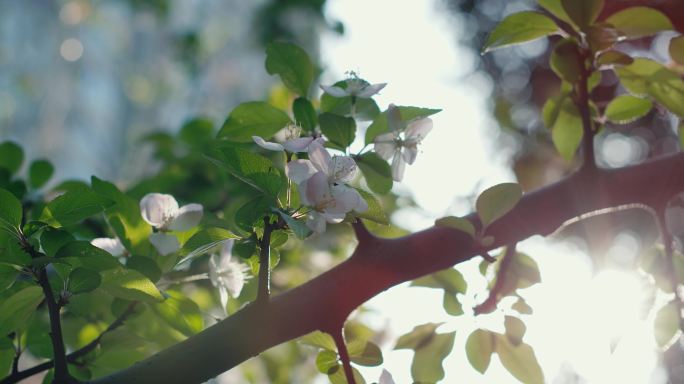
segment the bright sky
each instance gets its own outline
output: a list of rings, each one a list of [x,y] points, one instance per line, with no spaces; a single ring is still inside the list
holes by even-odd
[[[328,16],[343,21],[346,33],[342,38],[331,34],[323,37],[322,56],[328,65],[322,81],[326,84],[342,79],[345,71],[354,70],[371,83],[388,82],[387,86],[376,99],[382,110],[390,103],[444,109],[434,117],[434,129],[424,141],[416,163],[408,168],[400,191],[410,191],[426,213],[407,213],[394,218],[410,229],[420,229],[431,225],[435,218],[447,214],[466,214],[472,207],[455,201],[454,197],[464,197],[496,183],[515,180],[513,175],[504,168],[505,150],[493,147],[492,140],[497,131],[486,111],[488,93],[491,86],[486,77],[471,72],[479,57],[456,44],[457,28],[450,24],[449,14],[437,1],[355,0],[328,1]],[[637,276],[611,270],[594,276],[587,257],[575,248],[534,237],[518,247],[534,257],[540,265],[543,283],[526,290],[524,295],[536,313],[523,319],[529,328],[524,340],[533,346],[549,383],[562,372],[576,371],[586,383],[596,384],[609,383],[664,383],[663,373],[657,368],[656,348],[652,333],[653,314],[643,319],[640,313],[645,292]],[[517,383],[494,356],[486,375],[481,375],[470,366],[465,356],[464,343],[471,331],[481,326],[503,332],[503,312],[476,318],[469,315],[451,317],[442,310],[440,291],[421,288],[408,288],[404,285],[382,294],[371,301],[368,306],[378,309],[378,315],[369,318],[379,327],[388,323],[395,337],[407,332],[416,325],[428,322],[446,322],[441,331],[457,330],[455,348],[444,364],[447,374],[444,383]],[[390,352],[392,344],[384,347],[385,367],[393,374],[397,383],[410,383],[411,351]],[[485,283],[476,270],[478,260],[457,267],[469,280],[469,291],[484,291]],[[380,376],[380,368],[361,369],[369,383]],[[477,302],[474,297],[463,297],[464,308],[473,307]],[[618,341],[611,353],[611,341]]]

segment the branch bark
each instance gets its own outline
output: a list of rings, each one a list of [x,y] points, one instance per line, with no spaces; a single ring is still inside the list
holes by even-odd
[[[239,312],[194,336],[126,369],[93,381],[97,384],[112,383],[189,383],[205,381],[276,345],[316,330],[330,329],[348,316],[350,312],[374,296],[395,285],[451,266],[476,256],[481,249],[476,249],[468,235],[450,228],[434,227],[398,239],[379,239],[360,244],[349,259],[305,284],[272,298],[266,305],[248,305]],[[653,207],[659,206],[684,189],[684,152],[637,165],[620,169],[576,173],[561,181],[525,195],[513,210],[489,227],[488,232],[496,238],[492,248],[517,242],[534,235],[548,235],[568,220],[590,212],[631,204],[641,204]],[[476,215],[472,214],[468,218],[476,222]]]

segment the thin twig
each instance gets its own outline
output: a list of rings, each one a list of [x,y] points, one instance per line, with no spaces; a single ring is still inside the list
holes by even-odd
[[[516,252],[516,245],[515,243],[507,247],[501,259],[499,267],[496,276],[496,280],[493,287],[490,290],[487,299],[473,309],[475,315],[483,314],[492,312],[496,307],[500,298],[501,292],[506,281],[508,271],[513,259],[514,259]]]
[[[269,216],[264,216],[264,230],[262,238],[260,242],[259,272],[259,276],[257,298],[257,303],[266,303],[269,301],[270,293],[270,241],[271,233],[274,227],[271,225]]]
[[[350,362],[350,358],[345,342],[343,332],[343,328],[341,325],[337,330],[330,332],[335,342],[343,367],[348,384],[356,384],[354,377],[353,370]]]

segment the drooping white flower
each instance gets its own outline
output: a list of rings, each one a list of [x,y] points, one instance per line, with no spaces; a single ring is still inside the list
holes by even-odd
[[[312,230],[318,233],[325,232],[326,223],[338,223],[344,220],[347,213],[352,211],[365,212],[368,208],[366,201],[362,198],[358,191],[344,184],[351,182],[358,172],[356,164],[352,158],[347,156],[331,156],[320,143],[314,142],[309,146],[309,160],[297,160],[289,162],[286,167],[286,173],[288,177],[299,185],[300,198],[303,204],[311,207],[312,211],[307,216],[307,226]]]
[[[219,295],[222,306],[225,310],[229,295],[234,298],[238,297],[248,277],[246,273],[249,270],[247,266],[239,262],[232,260],[232,249],[234,242],[232,239],[225,242],[222,247],[219,254],[212,254],[209,261],[209,277],[212,285],[219,289]]]
[[[327,86],[321,85],[320,88],[325,92],[332,96],[339,98],[346,97],[369,98],[376,94],[385,87],[387,83],[370,84],[364,80],[358,77],[354,71],[350,72],[348,77],[345,81],[346,89],[339,86]]]
[[[121,241],[117,238],[96,238],[90,241],[92,245],[105,251],[116,257],[123,256],[126,250]]]
[[[160,254],[165,255],[175,252],[180,248],[180,244],[175,236],[163,232],[172,231],[187,231],[198,225],[203,215],[203,207],[199,204],[190,204],[180,207],[174,197],[167,194],[151,193],[144,196],[140,203],[141,214],[144,220],[159,231],[150,235],[149,240],[155,247]]]
[[[408,123],[405,129],[402,129],[403,124],[400,116],[399,109],[391,103],[388,109],[388,125],[390,132],[379,135],[374,139],[374,151],[381,157],[386,160],[392,159],[391,167],[392,171],[392,176],[395,181],[402,181],[406,164],[414,164],[418,151],[417,147],[420,143],[431,130],[433,125],[432,120],[428,118],[422,118],[414,120]]]
[[[282,143],[270,142],[265,141],[264,139],[258,136],[252,136],[253,141],[259,146],[265,149],[275,151],[285,151],[293,153],[306,152],[310,144],[314,141],[319,141],[322,145],[323,138],[305,137],[299,137],[301,130],[299,127],[292,125],[288,125],[286,137],[286,141]]]

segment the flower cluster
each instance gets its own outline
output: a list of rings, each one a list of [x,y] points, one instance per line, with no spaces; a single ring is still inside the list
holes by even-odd
[[[348,77],[344,82],[346,87],[334,86],[336,85],[328,86],[320,86],[323,91],[334,97],[340,98],[344,97],[363,98],[369,98],[376,94],[385,87],[387,83],[370,84],[364,80],[358,77],[358,76],[353,70],[348,73]]]
[[[203,215],[203,207],[199,204],[190,204],[180,207],[174,197],[168,194],[150,193],[143,197],[140,203],[140,208],[142,217],[146,222],[154,227],[157,231],[150,235],[149,240],[159,253],[164,256],[176,252],[180,247],[177,237],[168,233],[170,231],[186,231],[196,227],[199,223]]]

